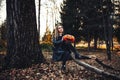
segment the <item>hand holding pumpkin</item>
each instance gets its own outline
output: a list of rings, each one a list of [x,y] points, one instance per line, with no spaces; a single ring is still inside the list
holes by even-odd
[[[68,42],[73,42],[71,43],[75,42],[75,37],[73,35],[67,34],[62,37],[63,41]]]

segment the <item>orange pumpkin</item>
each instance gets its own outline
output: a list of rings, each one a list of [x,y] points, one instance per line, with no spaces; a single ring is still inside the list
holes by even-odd
[[[67,34],[63,36],[63,41],[75,42],[75,37],[73,35]]]

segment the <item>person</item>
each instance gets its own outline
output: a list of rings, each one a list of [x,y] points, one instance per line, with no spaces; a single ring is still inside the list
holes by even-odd
[[[57,28],[54,30],[53,43],[54,47],[53,48],[53,52],[56,53],[54,52],[58,50],[59,51],[58,54],[60,52],[62,54],[57,57],[53,55],[53,60],[56,60],[57,62],[57,59],[62,61],[62,65],[61,70],[65,71],[66,69],[66,61],[69,60],[70,56],[70,53],[73,52],[75,56],[76,59],[81,59],[84,57],[82,56],[81,56],[73,45],[69,42],[63,40],[64,32],[63,26],[61,24],[55,27]],[[87,56],[86,58],[88,58]]]

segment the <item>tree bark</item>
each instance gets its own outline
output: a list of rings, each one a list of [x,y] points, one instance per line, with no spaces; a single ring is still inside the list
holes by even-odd
[[[88,53],[90,50],[90,41],[91,43],[90,37],[90,33],[88,29]]]
[[[38,32],[40,35],[40,9],[41,5],[39,4],[41,4],[41,0],[39,0],[38,9]],[[39,34],[39,38],[40,40],[40,36]]]
[[[96,51],[97,47],[97,41],[98,39],[96,31],[97,32],[95,29],[94,36],[94,48]]]
[[[22,68],[30,66],[33,63],[43,62],[44,58],[42,54],[42,52],[40,48],[38,47],[40,47],[38,38],[39,38],[37,31],[36,16],[35,8],[35,4],[34,0],[6,0],[7,6],[7,54],[5,58],[5,67],[8,68]]]
[[[111,60],[111,36],[113,36],[109,34],[111,33],[110,30],[111,32],[108,20],[108,17],[105,23],[104,21],[105,26],[104,27],[105,39],[106,44],[106,48],[108,60]]]

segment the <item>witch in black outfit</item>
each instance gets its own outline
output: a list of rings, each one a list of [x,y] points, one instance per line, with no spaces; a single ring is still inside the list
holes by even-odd
[[[54,44],[53,51],[53,60],[56,61],[62,61],[62,65],[61,69],[64,70],[66,69],[66,61],[70,59],[70,54],[72,51],[75,55],[76,60],[77,59],[88,58],[89,60],[89,57],[81,56],[77,51],[75,47],[69,42],[64,41],[63,38],[64,34],[63,36],[63,31],[64,31],[62,26],[60,25],[56,27],[56,35],[58,36],[54,37],[53,38],[53,46]]]

